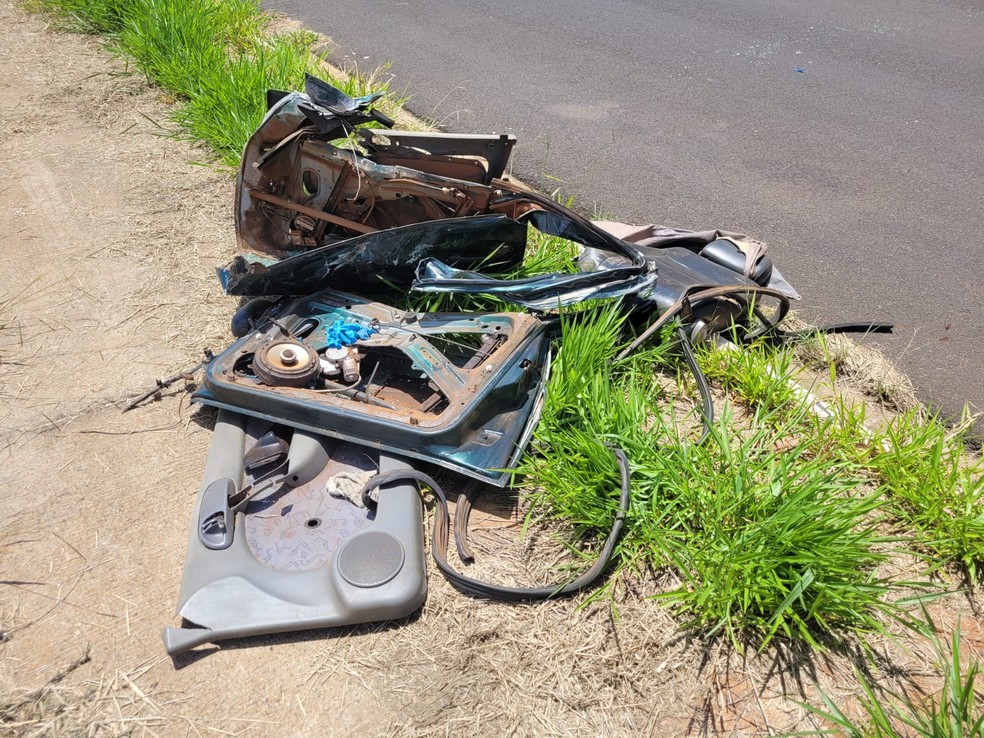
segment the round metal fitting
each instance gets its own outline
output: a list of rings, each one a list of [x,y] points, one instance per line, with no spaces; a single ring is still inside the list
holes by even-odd
[[[292,367],[299,364],[300,361],[296,347],[286,345],[279,348],[278,359],[283,366]]]
[[[255,354],[253,360],[253,368],[257,377],[266,384],[274,386],[291,386],[298,387],[307,385],[320,371],[319,356],[313,348],[297,341],[283,340],[261,347]]]

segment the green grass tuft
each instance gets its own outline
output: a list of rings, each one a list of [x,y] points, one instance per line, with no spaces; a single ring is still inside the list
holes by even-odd
[[[860,468],[847,462],[836,463],[816,454],[808,437],[789,444],[797,424],[778,424],[768,413],[758,413],[745,433],[735,433],[728,415],[723,413],[715,434],[717,443],[681,452],[671,448],[660,468],[647,474],[655,488],[651,497],[673,507],[675,512],[647,535],[644,548],[661,551],[683,583],[663,597],[686,615],[691,623],[714,632],[723,631],[737,644],[741,635],[764,647],[777,634],[819,646],[818,635],[882,631],[879,613],[900,617],[904,614],[886,599],[894,585],[875,576],[874,568],[885,559],[884,546],[892,541],[879,532],[881,499],[864,491]]]
[[[947,562],[954,562],[962,566],[971,584],[979,583],[981,566],[984,562],[984,468],[980,457],[974,458],[967,453],[966,446],[970,424],[969,419],[954,429],[949,429],[936,418],[915,409],[896,418],[875,435],[870,445],[871,452],[868,465],[891,501],[893,512],[912,534],[917,544],[929,553],[935,568]]]
[[[318,71],[309,53],[309,42],[290,36],[278,36],[269,43],[224,59],[221,64],[203,70],[196,83],[196,90],[176,112],[175,119],[190,138],[207,141],[224,163],[233,167],[238,165],[245,142],[261,122],[266,111],[265,94],[268,89],[296,89],[302,86],[305,73]]]
[[[859,703],[864,715],[863,721],[851,720],[827,693],[820,691],[827,710],[803,704],[807,709],[835,725],[835,730],[817,731],[817,734],[834,734],[857,738],[896,738],[915,736],[926,738],[984,738],[984,707],[979,696],[981,667],[975,658],[964,668],[961,657],[961,635],[959,624],[947,649],[935,635],[931,641],[938,660],[936,667],[943,680],[942,688],[937,694],[926,696],[880,689],[867,678],[861,670],[856,669],[855,673],[863,693]]]
[[[99,35],[115,35],[123,28],[128,9],[133,0],[29,0],[27,7],[54,15],[62,28],[75,32]]]
[[[789,349],[777,349],[761,342],[739,348],[731,346],[723,347],[702,347],[698,354],[701,367],[708,379],[740,399],[749,406],[774,411],[781,415],[784,410],[795,412],[800,404],[791,386],[796,377],[796,370],[793,364],[793,352]]]
[[[583,535],[608,529],[616,507],[614,468],[604,442],[623,447],[632,461],[632,505],[618,553],[620,565],[665,571],[680,583],[659,598],[672,605],[690,626],[708,633],[723,633],[739,647],[751,642],[763,648],[776,635],[820,646],[826,636],[883,631],[882,615],[909,623],[906,613],[888,597],[897,585],[873,574],[895,540],[880,531],[884,501],[868,489],[861,465],[829,455],[824,434],[803,435],[811,421],[804,405],[789,395],[780,408],[763,401],[739,424],[725,406],[709,442],[696,446],[690,433],[696,417],[682,418],[653,375],[653,365],[677,364],[669,340],[623,362],[614,362],[624,318],[618,304],[563,319],[561,343],[548,386],[546,406],[536,434],[537,450],[527,457],[521,470],[537,504],[574,525]],[[745,388],[770,387],[788,369],[765,352],[724,351],[710,359],[719,362],[719,376]]]

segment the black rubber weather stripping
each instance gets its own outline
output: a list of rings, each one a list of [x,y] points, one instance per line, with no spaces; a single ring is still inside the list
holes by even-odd
[[[449,539],[450,520],[446,495],[440,485],[427,474],[412,469],[391,472],[378,475],[369,481],[361,492],[363,502],[368,505],[373,504],[369,493],[385,485],[400,481],[409,480],[425,484],[433,490],[439,508],[435,516],[432,544],[432,554],[437,565],[452,584],[461,591],[472,596],[509,602],[532,602],[576,593],[591,585],[602,575],[610,560],[622,531],[630,500],[630,474],[628,458],[621,449],[610,447],[616,458],[620,473],[620,498],[618,511],[608,536],[595,562],[579,576],[565,584],[529,588],[505,586],[480,581],[464,575],[457,571],[446,558]]]
[[[455,506],[454,537],[456,548],[460,559],[466,563],[474,560],[474,554],[467,540],[468,524],[474,501],[481,493],[478,480],[471,480],[459,495]]]
[[[810,337],[819,334],[829,335],[833,334],[862,333],[891,334],[894,330],[894,324],[877,322],[847,322],[814,327],[793,331],[775,330],[774,335],[778,340],[796,340]]]

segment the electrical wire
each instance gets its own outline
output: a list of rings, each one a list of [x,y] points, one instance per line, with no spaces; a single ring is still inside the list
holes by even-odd
[[[698,445],[703,443],[709,436],[714,422],[714,404],[709,384],[696,359],[691,340],[685,329],[681,327],[677,329],[677,334],[680,341],[685,361],[695,379],[702,401],[702,433],[697,442]]]
[[[779,307],[771,318],[758,314],[765,324],[763,329],[749,336],[749,340],[774,329],[786,316],[790,307],[789,298],[779,291],[765,287],[745,285],[732,285],[712,287],[697,284],[685,291],[677,301],[670,306],[641,334],[627,347],[618,354],[616,360],[624,360],[656,333],[683,311],[692,309],[708,299],[745,297],[746,295],[771,297],[779,301]]]
[[[630,502],[630,474],[628,458],[621,449],[609,447],[615,456],[620,472],[620,498],[618,510],[610,532],[595,562],[581,574],[566,584],[528,588],[505,586],[480,581],[462,574],[455,569],[446,558],[450,530],[450,519],[446,495],[440,485],[428,475],[413,469],[401,470],[377,475],[364,486],[361,492],[363,504],[372,505],[371,492],[385,485],[401,481],[414,481],[425,484],[432,489],[438,503],[433,530],[432,545],[432,554],[436,564],[453,586],[471,596],[510,602],[531,602],[576,593],[594,583],[606,569],[621,533]]]

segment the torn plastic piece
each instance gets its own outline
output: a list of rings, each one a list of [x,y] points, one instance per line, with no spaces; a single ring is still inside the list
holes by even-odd
[[[376,332],[375,328],[355,323],[344,323],[340,320],[325,328],[325,346],[330,349],[338,349],[350,346],[361,340],[367,339]]]
[[[593,221],[594,225],[634,246],[658,265],[658,260],[655,256],[659,250],[677,247],[687,249],[748,278],[758,284],[781,292],[791,299],[797,300],[801,299],[798,293],[785,279],[766,254],[767,246],[764,242],[746,235],[717,229],[698,231],[678,229],[660,225],[633,225],[610,221]],[[623,258],[611,253],[584,250],[579,258],[583,270],[604,269],[627,263]]]
[[[356,98],[351,97],[329,84],[309,74],[305,78],[305,92],[312,101],[338,115],[351,115],[368,107],[383,96],[382,92],[372,93]]]

